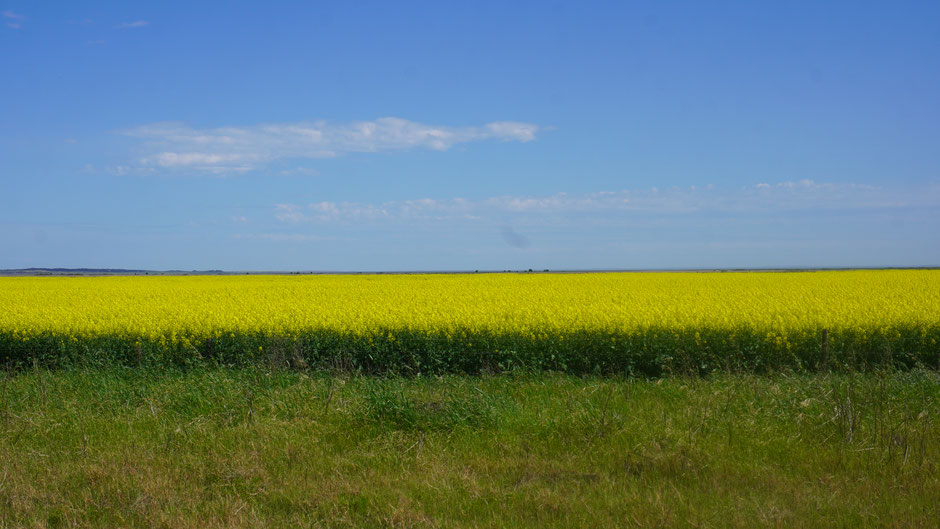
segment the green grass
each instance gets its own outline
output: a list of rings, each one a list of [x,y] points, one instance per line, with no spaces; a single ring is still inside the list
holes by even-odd
[[[539,373],[470,377],[465,376],[382,378],[254,368],[181,370],[115,369],[27,370],[0,376],[0,527],[674,527],[935,527],[940,516],[940,374],[934,371],[759,376],[740,375],[644,380]]]

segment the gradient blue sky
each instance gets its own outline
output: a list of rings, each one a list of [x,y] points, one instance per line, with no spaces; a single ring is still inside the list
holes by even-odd
[[[309,2],[53,2],[1,0],[0,13],[0,267],[100,267],[253,270],[445,270],[940,265],[940,2]]]

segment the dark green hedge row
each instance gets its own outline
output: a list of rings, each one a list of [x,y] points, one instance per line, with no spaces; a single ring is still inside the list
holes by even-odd
[[[197,338],[190,343],[163,343],[137,338],[109,336],[76,340],[66,336],[44,335],[24,340],[0,332],[0,364],[12,370],[35,366],[55,368],[74,366],[171,366],[264,364],[299,369],[321,369],[367,373],[426,374],[499,372],[519,369],[560,371],[575,374],[625,374],[654,377],[674,373],[705,374],[718,371],[763,373],[784,370],[802,372],[832,369],[841,370],[864,369],[869,366],[924,367],[940,370],[940,326],[930,329],[891,328],[874,331],[837,330],[787,337],[788,345],[757,331],[708,329],[678,333],[671,329],[652,329],[638,333],[579,332],[563,335],[525,336],[464,331],[446,335],[398,330],[362,337],[327,331],[312,331],[288,338],[277,335],[253,334],[228,334],[218,338]]]

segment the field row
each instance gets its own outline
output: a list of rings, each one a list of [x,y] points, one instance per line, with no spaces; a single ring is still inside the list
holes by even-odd
[[[654,376],[678,372],[811,370],[874,365],[940,367],[940,271],[856,271],[799,273],[681,273],[316,276],[9,278],[0,281],[0,362],[16,365],[184,365],[203,363],[234,365],[256,363],[378,372],[423,373],[501,371],[522,367],[573,372],[629,373]]]

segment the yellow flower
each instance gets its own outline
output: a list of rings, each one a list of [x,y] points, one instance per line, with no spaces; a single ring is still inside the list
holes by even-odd
[[[312,331],[330,331],[359,338],[382,336],[396,342],[403,333],[469,344],[481,334],[510,335],[522,340],[564,340],[580,332],[607,336],[614,347],[626,338],[652,335],[736,348],[743,336],[763,337],[764,343],[786,350],[819,338],[824,328],[835,336],[852,336],[860,345],[900,340],[917,347],[936,350],[940,310],[940,270],[896,270],[798,273],[638,273],[521,275],[513,274],[274,276],[237,276],[0,278],[0,333],[22,343],[49,334],[72,342],[104,336],[122,337],[135,345],[142,340],[158,345],[191,347],[211,337],[235,339],[243,334],[289,337],[292,341]]]

